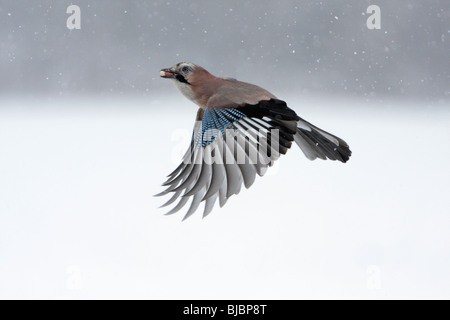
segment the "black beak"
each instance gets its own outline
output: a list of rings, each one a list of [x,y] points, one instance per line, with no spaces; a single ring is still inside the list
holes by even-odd
[[[160,72],[160,77],[165,78],[167,78],[172,79],[176,77],[176,75],[173,71],[172,72],[170,68],[165,68],[167,69],[162,69]]]

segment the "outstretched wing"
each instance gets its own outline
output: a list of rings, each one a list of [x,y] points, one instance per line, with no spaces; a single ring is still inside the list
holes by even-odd
[[[176,213],[190,202],[185,218],[189,218],[199,207],[204,201],[203,217],[207,216],[212,210],[218,198],[221,207],[225,204],[229,197],[240,192],[242,184],[248,189],[254,182],[257,175],[263,176],[269,166],[290,148],[297,132],[297,122],[300,118],[283,101],[271,98],[252,105],[248,104],[237,106],[199,109],[190,146],[185,155],[181,164],[169,175],[167,181],[162,185],[168,188],[157,196],[172,195],[163,207],[173,205],[173,207],[167,214]]]

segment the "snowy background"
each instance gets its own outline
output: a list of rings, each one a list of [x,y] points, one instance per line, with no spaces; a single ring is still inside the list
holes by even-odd
[[[450,7],[446,1],[334,1],[330,3],[315,1],[231,1],[216,3],[209,1],[12,1],[0,0],[0,298],[76,298],[201,299],[398,298],[450,298],[450,80]],[[156,209],[165,199],[151,197],[162,190],[160,185],[177,164],[190,136],[196,107],[179,94],[171,83],[158,77],[159,70],[181,61],[191,61],[207,68],[213,73],[259,84],[283,99],[305,119],[347,140],[354,154],[347,164],[325,161],[308,161],[296,147],[263,177],[204,220],[199,213],[182,223],[182,215],[164,216],[165,209]],[[381,30],[366,29],[367,7],[373,3],[381,7]],[[68,30],[66,8],[73,3],[81,7],[81,30]]]

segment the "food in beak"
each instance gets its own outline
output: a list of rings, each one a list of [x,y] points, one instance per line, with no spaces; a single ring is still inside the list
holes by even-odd
[[[161,70],[160,72],[160,76],[163,77],[169,77],[174,75],[174,73]]]

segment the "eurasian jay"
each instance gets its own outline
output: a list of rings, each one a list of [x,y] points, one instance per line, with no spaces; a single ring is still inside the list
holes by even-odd
[[[287,104],[268,91],[258,86],[233,79],[216,77],[203,68],[192,63],[183,62],[159,72],[161,77],[171,79],[185,96],[199,106],[190,147],[186,153],[181,164],[168,176],[168,180],[162,185],[168,188],[157,196],[172,194],[172,196],[162,207],[178,202],[167,214],[172,214],[180,210],[191,199],[190,206],[183,220],[192,215],[198,208],[201,202],[205,202],[203,217],[207,216],[212,210],[217,198],[221,208],[231,196],[240,192],[242,183],[247,189],[254,183],[256,175],[263,176],[269,166],[290,148],[294,140],[308,159],[313,160],[317,158],[323,159],[338,160],[345,163],[349,160],[351,153],[347,142],[315,126],[299,117]]]

